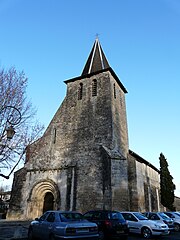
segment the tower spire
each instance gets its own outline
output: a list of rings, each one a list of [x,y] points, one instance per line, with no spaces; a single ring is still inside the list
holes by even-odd
[[[98,38],[98,35],[96,35],[95,43],[94,44],[90,53],[87,61],[83,70],[82,75],[82,76],[85,75],[92,73],[94,73],[100,70],[103,70],[110,67],[108,62],[103,51]]]

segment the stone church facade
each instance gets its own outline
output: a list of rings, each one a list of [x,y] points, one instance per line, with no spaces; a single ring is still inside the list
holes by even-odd
[[[67,93],[61,105],[52,119],[43,136],[27,148],[26,161],[23,168],[17,171],[14,175],[10,205],[7,217],[9,219],[33,219],[49,209],[76,210],[82,212],[92,209],[105,209],[128,210],[143,211],[160,210],[159,195],[159,170],[147,161],[129,149],[128,136],[125,95],[127,91],[123,84],[110,66],[106,58],[98,39],[96,39],[82,73],[81,76],[65,81],[67,88]]]

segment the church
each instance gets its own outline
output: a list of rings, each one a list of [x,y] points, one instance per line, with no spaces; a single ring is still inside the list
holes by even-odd
[[[159,170],[149,162],[136,153],[129,149],[128,134],[128,128],[126,110],[126,102],[125,97],[127,90],[110,65],[105,55],[98,38],[95,41],[88,57],[81,75],[77,77],[64,81],[67,87],[66,95],[64,99],[41,138],[29,146],[26,153],[26,161],[23,168],[15,172],[9,209],[7,216],[8,219],[32,219],[41,215],[47,210],[51,209],[70,210],[75,210],[83,213],[89,210],[96,209],[105,209],[139,211],[158,211],[161,209],[160,198],[160,181]]]

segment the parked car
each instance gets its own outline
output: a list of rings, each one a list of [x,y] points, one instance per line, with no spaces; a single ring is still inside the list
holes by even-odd
[[[170,230],[174,230],[174,221],[171,219],[173,218],[171,218],[163,212],[146,212],[145,215],[148,219],[158,222],[164,223],[168,225],[169,229]]]
[[[35,220],[31,222],[28,232],[28,239],[31,240],[35,238],[41,239],[44,240],[67,239],[81,239],[98,240],[99,235],[98,232],[98,228],[96,224],[94,223],[89,222],[83,218],[83,216],[81,213],[68,211],[46,211],[40,218],[36,218]]]
[[[163,212],[172,219],[173,219],[174,223],[174,230],[176,231],[180,231],[180,213],[178,212]]]
[[[128,222],[129,228],[129,232],[134,233],[141,234],[144,238],[148,239],[149,238],[153,235],[154,236],[168,235],[169,233],[169,229],[166,223],[160,223],[150,220],[141,213],[137,212],[121,212],[123,216]]]
[[[89,221],[96,223],[98,225],[99,235],[99,239],[103,240],[104,239],[110,239],[115,238],[122,239],[126,240],[128,237],[128,231],[129,233],[127,221],[124,219],[121,213],[117,211],[103,210],[92,210],[94,211],[89,211],[84,214],[84,218],[88,220]]]

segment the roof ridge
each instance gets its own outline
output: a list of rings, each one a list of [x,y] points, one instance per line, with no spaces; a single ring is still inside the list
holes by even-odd
[[[92,65],[95,53],[97,42],[98,41],[96,37],[96,39],[94,45],[94,47],[91,60],[88,72],[88,75],[91,71]]]

